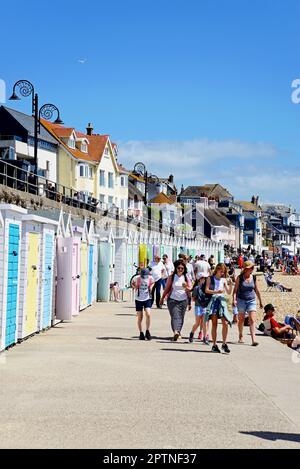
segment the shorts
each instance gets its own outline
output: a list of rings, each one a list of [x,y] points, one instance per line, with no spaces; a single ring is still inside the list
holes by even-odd
[[[149,308],[150,309],[152,305],[152,301],[151,299],[147,299],[149,300],[141,301],[135,300],[136,310],[138,312],[143,312],[143,309]]]
[[[206,307],[199,306],[195,305],[195,316],[204,316],[206,312]]]
[[[256,311],[256,301],[255,299],[251,300],[245,300],[238,298],[237,299],[237,306],[238,312],[243,313],[253,311],[257,312]]]

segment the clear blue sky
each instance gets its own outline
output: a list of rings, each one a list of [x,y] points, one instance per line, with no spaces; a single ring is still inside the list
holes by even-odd
[[[173,172],[178,183],[222,182],[239,198],[251,197],[254,190],[265,200],[278,200],[296,205],[298,196],[300,132],[300,105],[291,103],[291,82],[300,76],[300,0],[119,0],[82,2],[65,0],[42,4],[34,0],[25,4],[18,0],[1,6],[1,24],[0,77],[6,81],[8,93],[16,79],[25,78],[35,83],[41,102],[52,102],[59,107],[65,124],[84,130],[87,122],[92,122],[96,132],[111,134],[113,140],[120,144],[120,160],[129,165],[144,158],[149,168],[163,176]],[[26,112],[31,110],[28,98],[12,106]]]

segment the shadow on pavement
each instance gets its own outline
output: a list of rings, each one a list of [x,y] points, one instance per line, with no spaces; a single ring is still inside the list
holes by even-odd
[[[136,314],[122,313],[124,314],[115,314],[115,316],[132,316],[136,317]]]
[[[128,338],[120,337],[96,337],[97,340],[124,340],[129,341],[136,340],[139,338],[137,337]]]
[[[241,434],[256,436],[256,437],[264,439],[273,441],[280,440],[284,440],[288,441],[299,442],[300,444],[300,434],[292,433],[281,433],[273,432],[265,431],[267,432],[261,431],[255,431],[251,432],[243,431],[238,432]]]
[[[205,353],[215,353],[210,350],[204,350],[182,349],[165,348],[159,349],[163,351],[167,351],[184,352],[188,352]]]

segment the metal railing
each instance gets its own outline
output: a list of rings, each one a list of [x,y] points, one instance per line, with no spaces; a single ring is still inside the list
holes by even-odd
[[[81,192],[52,181],[44,177],[23,169],[5,160],[0,160],[0,184],[27,193],[50,199],[59,203],[63,203],[72,207],[82,209],[118,220],[134,226],[138,229],[160,232],[174,237],[175,233],[174,226],[164,224],[160,221],[143,216],[142,218],[131,215],[115,206],[111,206],[100,201]],[[187,240],[195,238],[195,231],[193,234],[186,236]],[[20,163],[20,160],[16,160]]]

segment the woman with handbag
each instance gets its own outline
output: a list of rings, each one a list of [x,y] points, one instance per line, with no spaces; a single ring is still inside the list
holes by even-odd
[[[171,319],[171,325],[174,335],[172,340],[177,341],[181,336],[181,332],[184,322],[185,313],[187,308],[191,309],[191,291],[192,285],[189,277],[187,274],[187,268],[185,264],[182,260],[179,260],[174,263],[175,270],[168,279],[163,295],[160,301],[161,306],[163,304],[165,297],[168,297],[167,304]]]

